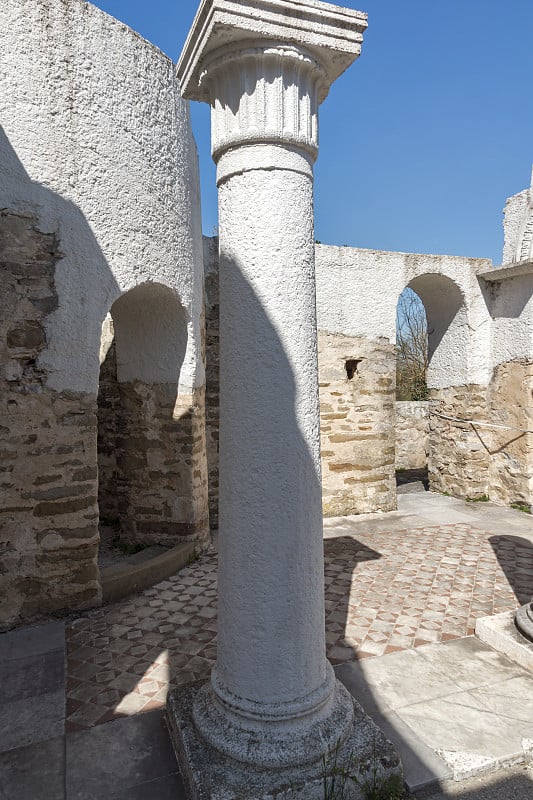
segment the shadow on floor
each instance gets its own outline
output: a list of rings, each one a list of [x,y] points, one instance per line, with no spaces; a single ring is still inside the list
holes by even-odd
[[[520,606],[530,602],[533,596],[533,543],[529,540],[520,536],[508,535],[490,536],[490,542],[495,554],[508,582],[512,589]]]

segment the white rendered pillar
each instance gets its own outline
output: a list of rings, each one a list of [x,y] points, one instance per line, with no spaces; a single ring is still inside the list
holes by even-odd
[[[334,79],[359,56],[366,15],[313,0],[206,0],[201,5],[177,70],[185,97],[211,102],[212,112],[212,152],[218,169],[220,251],[220,496],[218,658],[210,683],[197,693],[192,717],[201,736],[221,754],[256,767],[278,769],[315,763],[352,732],[354,709],[350,696],[336,680],[325,653],[323,557],[313,219],[313,165],[318,152],[318,108]]]

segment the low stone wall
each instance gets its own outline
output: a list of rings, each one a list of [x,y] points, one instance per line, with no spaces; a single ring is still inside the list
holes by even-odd
[[[58,245],[54,235],[40,233],[36,218],[2,211],[0,218],[0,512],[2,522],[0,540],[0,630],[62,608],[79,609],[99,604],[101,596],[97,563],[98,529],[96,442],[96,396],[84,393],[56,392],[46,388],[46,375],[39,365],[39,356],[47,346],[44,318],[58,306],[55,285],[55,264],[59,260]]]
[[[348,515],[376,511],[387,511],[396,509],[394,429],[395,358],[394,346],[384,339],[379,341],[319,332],[319,365],[323,498],[324,516]]]
[[[533,434],[525,431],[533,430],[533,364],[525,359],[500,364],[494,371],[489,387],[474,385],[432,391],[430,429],[431,442],[429,468],[431,489],[464,498],[478,498],[485,496],[494,502],[505,505],[516,503],[531,504],[533,499]],[[473,421],[464,423],[441,418],[438,414]]]
[[[468,385],[435,390],[430,391],[430,436],[429,477],[431,490],[448,494],[462,498],[478,498],[489,495],[490,478],[489,473],[490,463],[488,434],[481,433],[468,423],[459,423],[446,417],[461,419],[486,421],[487,417],[487,387],[476,385]]]
[[[429,403],[425,401],[397,401],[395,405],[396,411],[396,420],[395,424],[396,436],[396,450],[395,461],[396,469],[403,469],[408,470],[425,468],[428,464],[429,444]]]

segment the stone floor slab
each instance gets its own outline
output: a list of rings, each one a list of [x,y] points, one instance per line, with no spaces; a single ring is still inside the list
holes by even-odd
[[[389,740],[392,742],[402,761],[405,782],[411,792],[417,792],[453,777],[453,773],[447,764],[405,724],[395,712],[386,710],[379,694],[372,691],[366,681],[361,663],[350,663],[337,666],[335,672],[337,676]]]
[[[48,624],[26,627],[18,630],[0,634],[0,664],[17,659],[33,657],[64,649],[65,643],[65,622],[53,622]]]
[[[63,735],[24,747],[11,750],[0,754],[0,799],[5,800],[65,800],[65,745]]]
[[[473,692],[460,692],[456,694],[404,707],[397,711],[400,718],[453,769],[455,779],[465,778],[477,773],[516,763],[523,759],[522,737],[512,722],[489,710]]]
[[[2,700],[6,702],[34,697],[44,694],[57,691],[63,688],[65,679],[65,668],[64,649],[46,653],[39,653],[35,655],[16,659],[11,659],[0,664],[0,683]]]
[[[444,646],[438,644],[424,646],[417,649],[417,654],[427,661],[446,673],[459,689],[466,690],[498,683],[504,680],[521,674],[521,669],[507,658],[472,636],[449,642]]]
[[[62,687],[57,691],[23,699],[0,703],[0,752],[5,752],[56,737],[61,736],[64,731],[65,697],[64,688]]]
[[[369,688],[378,699],[377,701],[383,710],[396,710],[414,703],[427,701],[446,696],[457,691],[457,686],[449,675],[437,665],[427,661],[420,656],[417,650],[406,650],[401,652],[390,654],[378,659],[366,660],[361,663],[363,674]]]
[[[142,792],[149,789],[144,785],[175,776],[178,768],[161,711],[157,710],[132,717],[114,720],[91,730],[68,734],[66,738],[66,783],[68,800],[99,800],[112,797],[135,797],[134,791],[142,798]]]

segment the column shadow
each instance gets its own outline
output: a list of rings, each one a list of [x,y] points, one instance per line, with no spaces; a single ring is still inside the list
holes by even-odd
[[[489,540],[503,572],[516,597],[518,606],[522,606],[531,601],[533,594],[533,544],[529,539],[519,536],[507,534],[492,536]]]

